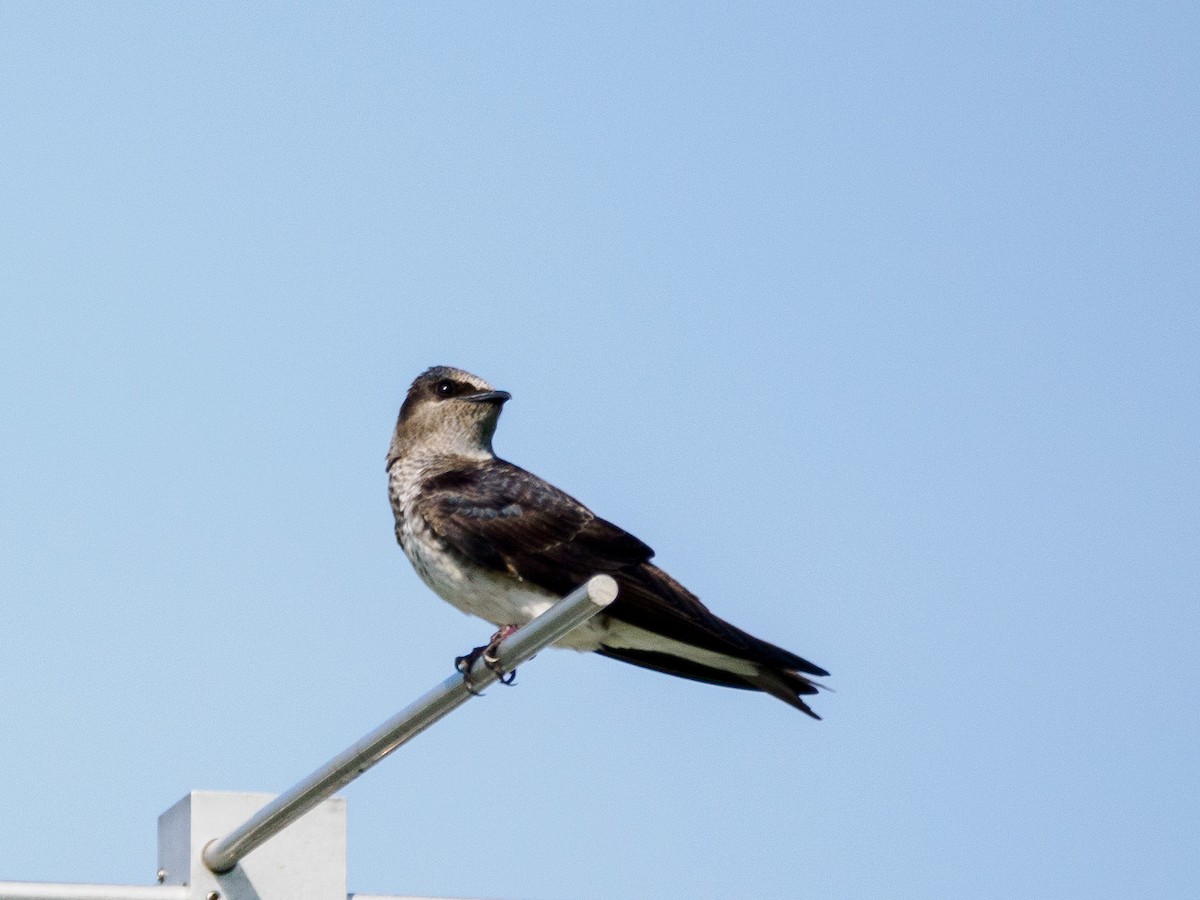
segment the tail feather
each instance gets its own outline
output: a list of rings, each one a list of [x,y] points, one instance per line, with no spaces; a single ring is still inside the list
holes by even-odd
[[[639,566],[626,568],[614,573],[619,585],[618,597],[606,611],[608,617],[656,634],[667,635],[700,648],[767,666],[773,669],[795,671],[821,678],[829,674],[826,670],[791,652],[754,636],[715,615],[694,595],[664,571],[647,562]]]
[[[745,690],[759,690],[777,698],[817,720],[821,719],[799,696],[817,694],[819,686],[798,672],[784,670],[770,670],[760,666],[756,675],[743,675],[701,664],[685,658],[669,654],[643,650],[602,646],[596,653],[644,668],[696,681]]]
[[[817,694],[817,686],[801,675],[790,672],[777,672],[762,670],[755,676],[748,676],[746,680],[759,689],[781,700],[817,720],[822,719],[800,698],[801,694]]]

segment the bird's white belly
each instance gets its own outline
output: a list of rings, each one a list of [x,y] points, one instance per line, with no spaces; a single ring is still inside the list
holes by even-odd
[[[441,597],[464,613],[476,616],[497,625],[524,625],[561,599],[556,595],[509,575],[494,573],[474,565],[467,565],[436,536],[417,515],[406,516],[399,531],[402,547],[422,580]],[[603,645],[656,652],[679,656],[707,665],[741,674],[753,674],[758,670],[753,664],[691,646],[624,623],[612,621],[602,613],[555,642],[554,646],[592,652]]]
[[[398,541],[420,578],[439,596],[461,611],[497,625],[524,625],[542,613],[560,599],[557,595],[521,580],[508,573],[496,573],[466,562],[437,536],[414,508],[419,467],[410,468],[397,465],[391,471],[391,492]],[[555,646],[587,651],[598,649],[607,630],[606,617],[602,613],[556,642]]]
[[[493,573],[476,565],[466,564],[427,528],[410,529],[408,519],[404,527],[401,542],[403,548],[421,579],[442,598],[463,612],[479,617],[496,625],[523,625],[539,615],[559,599],[555,595],[508,575]]]

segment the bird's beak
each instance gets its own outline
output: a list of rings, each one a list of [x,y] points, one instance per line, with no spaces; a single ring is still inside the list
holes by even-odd
[[[461,399],[463,399],[473,402],[502,404],[512,398],[510,392],[499,390],[482,392],[466,395]]]

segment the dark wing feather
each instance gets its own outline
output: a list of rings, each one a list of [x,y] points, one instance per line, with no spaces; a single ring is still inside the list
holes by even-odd
[[[654,552],[640,540],[594,514],[571,496],[523,469],[499,459],[454,469],[425,481],[417,509],[437,534],[457,551],[481,566],[513,575],[562,596],[597,573],[611,574],[619,583],[618,597],[606,612],[609,617],[701,648],[760,663],[771,668],[824,676],[829,673],[798,656],[751,635],[720,619],[670,576],[648,562]]]
[[[417,509],[441,538],[472,561],[497,571],[505,571],[555,593],[565,594],[599,572],[612,574],[650,559],[654,551],[638,539],[597,516],[569,495],[528,472],[500,459],[468,467],[461,467],[431,478],[423,486]]]
[[[820,677],[827,676],[827,671],[784,649],[753,636],[715,615],[697,598],[665,572],[651,564],[647,563],[615,574],[619,587],[618,599],[607,609],[609,615],[626,623],[706,649],[783,670],[793,670]]]

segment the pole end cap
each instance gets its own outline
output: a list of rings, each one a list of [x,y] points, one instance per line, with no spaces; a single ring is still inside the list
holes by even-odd
[[[595,575],[587,583],[589,597],[597,606],[606,607],[614,601],[618,593],[618,587],[615,579],[608,575]]]

